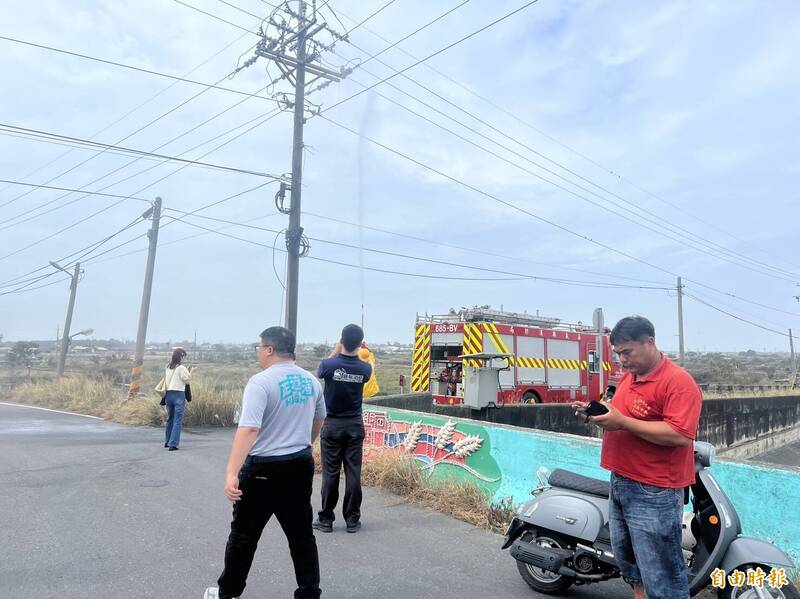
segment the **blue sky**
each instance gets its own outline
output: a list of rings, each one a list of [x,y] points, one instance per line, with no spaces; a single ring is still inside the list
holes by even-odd
[[[483,303],[588,322],[595,307],[603,306],[608,322],[635,312],[653,319],[662,348],[677,346],[675,276],[682,275],[693,297],[771,330],[800,329],[797,241],[798,120],[797,115],[800,10],[794,2],[580,2],[541,0],[520,13],[431,59],[427,64],[495,103],[495,107],[421,64],[406,74],[450,103],[399,76],[390,83],[428,104],[421,104],[385,83],[374,89],[454,131],[468,143],[369,91],[332,109],[324,115],[449,176],[450,180],[358,137],[317,116],[307,123],[302,222],[312,240],[311,257],[353,264],[350,268],[307,258],[301,262],[300,340],[334,339],[344,323],[360,320],[363,302],[368,339],[410,341],[415,314]],[[155,94],[161,94],[93,139],[150,151],[240,101],[243,97],[212,89],[122,142],[124,138],[203,89],[169,80],[0,40],[1,123],[88,139]],[[0,8],[1,34],[181,76],[229,46],[188,77],[212,84],[231,71],[257,38],[170,0],[49,2],[46,6],[8,0]],[[282,318],[282,288],[273,271],[273,232],[231,227],[223,232],[270,246],[263,247],[211,234],[161,246],[158,253],[149,338],[166,339],[246,340]],[[192,210],[263,183],[259,176],[189,167],[140,192],[178,167],[140,160],[100,180],[133,159],[107,152],[56,178],[95,153],[81,148],[31,174],[70,148],[0,134],[0,178],[150,198],[160,195],[169,209]],[[101,248],[139,236],[131,244],[85,264],[73,326],[94,328],[96,337],[135,337],[145,258],[144,250],[146,223],[139,223]],[[9,254],[115,202],[112,198],[71,194],[53,204],[74,203],[23,223],[29,212],[64,193],[40,189],[15,200],[25,188],[0,184],[1,255]],[[129,199],[62,234],[0,260],[0,281],[5,282],[82,248],[127,225],[147,207]],[[788,339],[685,298],[686,348],[697,350],[787,349]],[[472,1],[379,58],[399,70],[431,54],[525,3]],[[291,114],[284,113],[205,157],[206,161],[277,175],[290,171]],[[27,292],[0,295],[0,332],[8,339],[53,337],[63,318],[68,290],[65,282]],[[460,2],[396,1],[366,27],[394,42]],[[288,219],[274,214],[274,184],[199,213],[211,217],[283,230]],[[158,150],[178,155],[276,107],[271,100],[251,99]],[[393,71],[373,60],[344,80],[310,96],[325,109]],[[389,45],[362,27],[324,59],[337,67]],[[253,93],[278,72],[262,59],[222,85]],[[536,280],[470,280],[509,277],[464,266],[584,282],[614,283],[654,289],[584,287]],[[348,28],[384,3],[333,0],[331,4]],[[249,29],[257,21],[217,0],[185,1]],[[203,231],[173,222],[160,235],[165,244]],[[261,0],[235,0],[234,4],[258,15],[270,10]],[[428,263],[373,252],[368,249],[435,259],[446,264]],[[185,154],[195,159],[231,136]],[[369,268],[451,279],[413,277],[358,269]],[[191,222],[215,229],[225,225],[197,218]],[[282,275],[284,254],[275,254],[275,270]],[[506,204],[553,222],[551,226]],[[376,228],[432,242],[378,232]]]

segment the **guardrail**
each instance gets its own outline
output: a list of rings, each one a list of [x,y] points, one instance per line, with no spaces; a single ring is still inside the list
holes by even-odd
[[[713,383],[707,383],[699,384],[700,389],[704,391],[715,392],[759,391],[782,391],[791,390],[795,388],[791,383],[777,383],[762,385],[729,384]]]

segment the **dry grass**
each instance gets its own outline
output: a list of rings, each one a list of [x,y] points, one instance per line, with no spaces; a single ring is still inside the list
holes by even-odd
[[[127,401],[124,391],[107,380],[76,376],[46,382],[23,384],[12,390],[10,400],[21,403],[97,416],[108,420],[131,425],[160,426],[165,422],[165,409],[159,405],[160,397],[152,393],[135,400]],[[233,424],[234,414],[239,404],[240,393],[232,389],[214,389],[210,382],[201,380],[192,385],[193,401],[187,405],[184,417],[184,426],[229,426]]]
[[[504,532],[515,512],[510,497],[497,504],[492,503],[490,495],[471,481],[451,479],[431,479],[422,473],[419,462],[408,455],[395,450],[379,451],[366,450],[362,470],[362,485],[381,488],[410,502],[427,507],[478,527],[500,533]],[[319,443],[313,449],[317,474],[321,472]]]

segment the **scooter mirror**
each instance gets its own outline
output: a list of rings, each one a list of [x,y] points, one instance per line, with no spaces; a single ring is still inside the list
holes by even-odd
[[[710,467],[714,460],[716,455],[716,451],[715,446],[707,442],[699,441],[694,441],[694,451],[701,464],[705,467]]]

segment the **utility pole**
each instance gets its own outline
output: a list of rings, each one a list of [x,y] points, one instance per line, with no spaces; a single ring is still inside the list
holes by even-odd
[[[679,363],[682,368],[685,362],[684,339],[683,308],[683,290],[682,279],[679,275],[677,278],[677,296],[679,339]]]
[[[162,203],[162,199],[157,197],[152,207],[142,215],[142,218],[152,218],[152,225],[148,233],[149,243],[144,284],[143,289],[133,364],[131,374],[131,381],[128,394],[128,399],[135,398],[140,389],[147,329],[157,246]]]
[[[333,81],[340,81],[350,70],[342,69],[335,71],[324,66],[317,61],[323,52],[330,50],[335,43],[346,38],[329,27],[313,2],[310,16],[306,0],[296,0],[297,10],[292,9],[293,1],[284,2],[281,6],[282,11],[275,11],[262,23],[261,39],[256,48],[256,57],[264,57],[274,62],[285,79],[294,85],[294,98],[291,102],[287,94],[277,93],[272,95],[282,106],[293,108],[293,121],[292,166],[290,196],[291,207],[287,210],[282,207],[286,188],[283,183],[276,199],[279,211],[289,214],[289,224],[285,234],[285,241],[288,254],[286,284],[286,304],[285,327],[297,334],[299,284],[299,260],[310,250],[301,225],[301,204],[304,125],[306,121],[306,102],[307,88],[319,80],[325,81],[308,91],[309,94],[328,85]],[[331,38],[327,46],[316,40],[315,36],[324,32]],[[319,111],[311,108],[311,115]]]
[[[793,336],[792,329],[789,328],[790,357],[791,383],[792,390],[797,386],[798,368],[796,364],[795,357],[795,352],[793,340]]]
[[[80,262],[76,262],[73,273],[54,262],[50,261],[51,266],[70,275],[71,279],[70,288],[70,294],[63,332],[61,339],[61,345],[57,365],[57,376],[60,377],[64,375],[66,357],[70,340],[69,333],[72,319],[76,296],[78,281],[80,274]]]
[[[593,323],[594,327],[597,331],[597,335],[596,348],[598,368],[599,390],[599,397],[603,399],[605,390],[604,383],[604,330],[605,326],[604,321],[604,314],[602,308],[595,308],[593,315]]]

